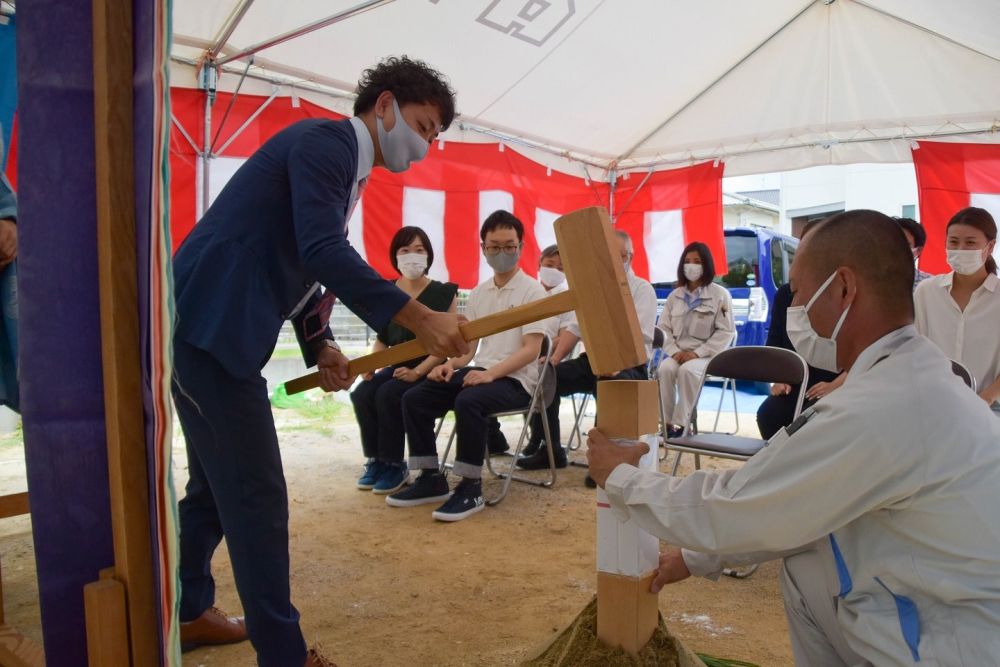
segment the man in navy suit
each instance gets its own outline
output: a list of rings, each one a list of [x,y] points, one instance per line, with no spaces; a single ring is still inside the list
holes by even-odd
[[[361,75],[352,120],[309,119],[293,124],[265,143],[235,174],[176,253],[174,265],[177,322],[174,343],[173,398],[186,439],[190,478],[180,505],[181,640],[183,647],[251,640],[262,667],[330,664],[315,651],[308,651],[299,627],[299,614],[290,601],[287,492],[266,384],[260,372],[271,355],[284,320],[292,320],[307,366],[318,366],[325,391],[349,388],[347,363],[327,325],[334,295],[377,331],[393,320],[414,332],[432,354],[448,358],[468,352],[454,314],[433,312],[378,276],[346,241],[346,222],[374,165],[399,173],[424,156],[429,146],[454,118],[454,93],[438,72],[406,57],[387,59]],[[214,583],[210,568],[212,553],[225,535],[234,575],[247,619],[229,617],[214,607]]]

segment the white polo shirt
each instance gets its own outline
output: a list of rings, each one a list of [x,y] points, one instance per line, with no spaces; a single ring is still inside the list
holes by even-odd
[[[483,317],[544,298],[546,294],[542,285],[519,269],[512,279],[502,287],[497,287],[492,277],[479,285],[470,293],[466,307],[466,316],[471,320]],[[548,334],[554,325],[551,318],[480,339],[473,364],[487,369],[507,359],[522,346],[522,336],[533,333]],[[531,362],[507,376],[518,381],[528,394],[533,392],[538,379],[538,363]]]
[[[950,294],[954,273],[947,273],[921,281],[914,295],[915,309],[915,323],[918,331],[931,340],[950,358],[964,364],[974,376],[980,390],[994,382],[1000,375],[1000,279],[994,274],[988,274],[983,284],[974,291],[963,313]]]
[[[576,325],[576,320],[575,311],[568,311],[549,320],[552,326],[548,334],[554,339],[563,330]],[[567,282],[563,281],[562,283],[546,291],[546,296],[552,296],[569,290]]]

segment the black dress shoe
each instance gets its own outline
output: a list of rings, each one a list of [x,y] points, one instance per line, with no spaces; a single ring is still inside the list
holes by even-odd
[[[519,459],[516,464],[518,468],[525,470],[541,470],[548,469],[550,466],[547,448],[541,447],[533,455]],[[555,467],[561,469],[567,467],[567,457],[564,449],[561,446],[553,451]]]
[[[524,448],[521,454],[520,459],[525,459],[530,457],[540,451],[541,447],[541,441],[529,440],[528,444]]]
[[[589,488],[597,488],[596,481],[588,474],[585,478],[585,486]]]

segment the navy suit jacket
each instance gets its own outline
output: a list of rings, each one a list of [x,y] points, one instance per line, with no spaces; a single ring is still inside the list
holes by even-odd
[[[357,178],[358,150],[356,133],[348,120],[311,119],[300,121],[279,132],[256,151],[234,175],[176,253],[173,263],[177,320],[175,336],[214,355],[227,371],[238,378],[257,374],[270,357],[283,323],[317,280],[375,330],[382,330],[410,298],[393,284],[381,278],[347,242],[346,215],[352,190]],[[320,301],[315,293],[292,320],[308,366],[315,365],[315,346],[304,342],[301,319]]]

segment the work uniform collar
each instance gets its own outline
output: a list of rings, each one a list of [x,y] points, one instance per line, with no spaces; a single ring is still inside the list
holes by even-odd
[[[913,324],[899,328],[887,334],[873,343],[860,354],[848,373],[847,382],[857,376],[864,374],[884,358],[890,355],[903,344],[919,334]]]

